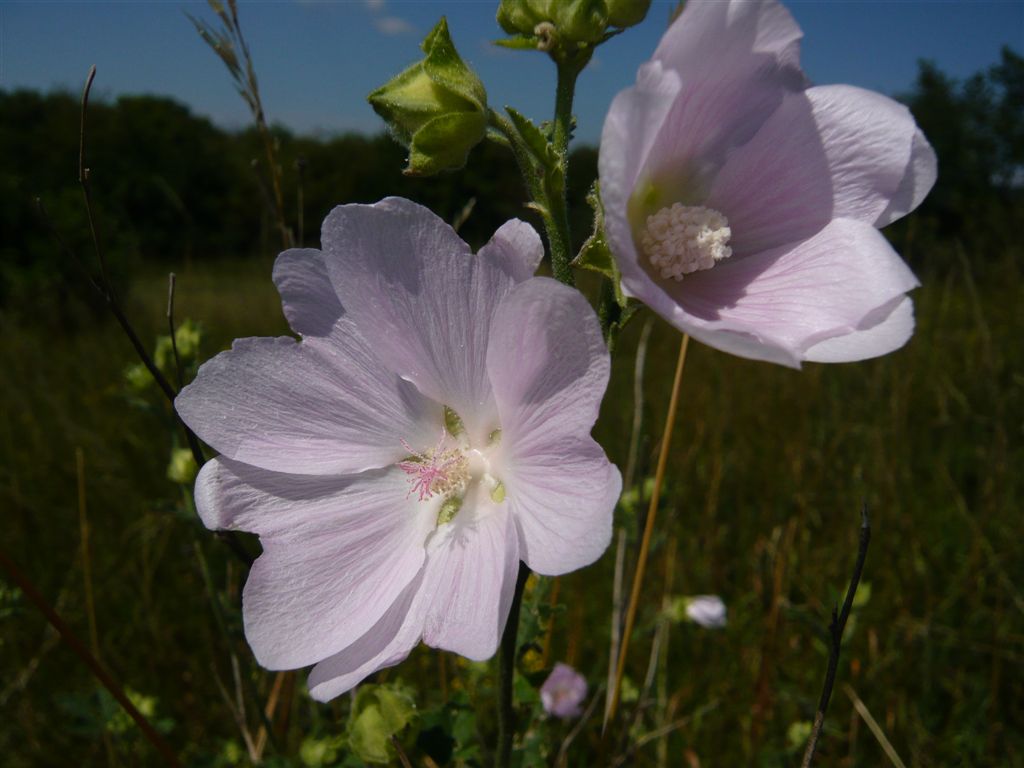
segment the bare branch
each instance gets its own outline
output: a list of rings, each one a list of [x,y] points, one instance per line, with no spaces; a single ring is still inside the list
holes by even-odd
[[[841,610],[838,612],[833,608],[829,631],[831,646],[826,675],[815,718],[802,763],[802,768],[809,768],[812,763],[835,681],[841,647],[842,637],[853,603],[863,570],[871,535],[870,526],[866,504],[864,503],[861,514],[862,518],[858,551],[852,575]]]

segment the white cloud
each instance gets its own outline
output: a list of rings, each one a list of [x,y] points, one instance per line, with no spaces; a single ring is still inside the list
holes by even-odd
[[[386,2],[386,0],[364,0],[364,3],[368,10],[375,13],[383,10]]]
[[[413,33],[415,30],[412,24],[402,18],[394,16],[384,16],[373,20],[374,27],[381,33],[388,36],[398,36]]]

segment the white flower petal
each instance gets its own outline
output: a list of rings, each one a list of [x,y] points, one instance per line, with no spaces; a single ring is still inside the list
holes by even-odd
[[[712,270],[694,274],[670,289],[679,306],[671,318],[674,324],[712,346],[722,346],[742,356],[762,359],[785,355],[789,360],[776,360],[798,367],[805,350],[826,339],[849,334],[879,322],[878,311],[891,312],[894,300],[918,285],[917,280],[880,233],[868,224],[839,218],[813,237],[798,244],[723,263]],[[749,349],[735,349],[737,337],[748,342]]]
[[[344,312],[328,275],[321,251],[314,249],[289,249],[277,257],[273,270],[273,279],[282,300],[283,311],[292,329],[303,336],[328,336]]]
[[[512,519],[506,508],[481,502],[476,519],[466,520],[475,510],[462,509],[454,522],[441,527],[429,544],[421,592],[423,603],[423,641],[428,645],[458,653],[470,659],[481,661],[491,658],[499,645],[513,597],[519,568],[519,549]]]
[[[494,407],[485,366],[486,348],[492,313],[527,264],[536,256],[535,244],[517,224],[504,231],[484,258],[475,257],[450,226],[426,208],[400,198],[389,198],[374,205],[346,205],[334,209],[323,224],[323,245],[327,269],[345,309],[387,365],[436,401],[456,409],[474,438],[483,440],[494,425]],[[512,248],[527,249],[518,262],[508,253]]]
[[[915,326],[912,300],[905,296],[896,300],[895,308],[881,321],[848,334],[828,338],[813,345],[804,353],[804,360],[827,363],[859,361],[887,354],[904,346],[911,337]]]
[[[270,669],[285,669],[312,664],[352,644],[369,630],[418,574],[425,558],[424,542],[435,521],[409,495],[405,475],[395,468],[346,477],[302,476],[270,472],[219,457],[205,464],[197,480],[196,498],[199,514],[208,527],[244,530],[259,533],[264,552],[253,564],[242,596],[246,636],[259,662]]]
[[[354,643],[317,664],[311,671],[308,680],[310,695],[317,701],[325,702],[337,697],[353,688],[369,675],[381,669],[396,665],[405,659],[420,640],[423,620],[417,601],[422,582],[422,570],[375,625]]]
[[[441,421],[440,407],[424,398],[414,387],[384,368],[353,328],[350,333],[336,333],[327,338],[310,337],[299,343],[289,337],[239,339],[227,350],[202,365],[195,380],[181,391],[174,404],[180,416],[200,438],[230,458],[270,470],[308,474],[352,473],[393,463],[406,454],[401,439],[425,444],[437,440],[437,429]]]
[[[581,293],[543,277],[518,285],[503,302],[495,317],[488,354],[488,367],[502,424],[501,477],[522,538],[522,557],[532,569],[546,575],[565,573],[595,561],[610,542],[612,515],[621,487],[621,477],[590,436],[608,380],[610,364],[596,317]]]

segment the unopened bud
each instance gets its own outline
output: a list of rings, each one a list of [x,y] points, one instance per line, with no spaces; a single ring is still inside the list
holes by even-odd
[[[550,51],[560,46],[567,51],[583,46],[589,46],[599,42],[605,33],[608,23],[605,0],[501,0],[497,14],[497,22],[508,34],[537,37],[539,50]]]
[[[410,154],[406,173],[410,175],[430,175],[441,171],[462,168],[470,150],[484,138],[487,121],[486,91],[478,77],[460,58],[450,38],[446,21],[443,17],[421,44],[425,57],[370,94],[369,101],[374,110],[386,121],[396,138],[409,148]]]
[[[607,6],[608,21],[610,25],[621,28],[631,27],[643,21],[651,5],[651,0],[606,0]]]

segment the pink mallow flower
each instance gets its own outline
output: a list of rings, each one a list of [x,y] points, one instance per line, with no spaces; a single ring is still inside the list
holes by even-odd
[[[547,713],[553,716],[564,719],[577,717],[581,714],[583,701],[586,697],[588,688],[585,678],[572,667],[561,662],[557,663],[541,687],[540,692],[542,706]]]
[[[532,277],[543,251],[537,232],[519,220],[510,221],[475,255],[449,226],[428,210],[404,199],[390,198],[373,205],[340,205],[323,222],[322,249],[293,249],[280,254],[273,270],[286,318],[301,338],[244,338],[205,364],[175,402],[180,415],[199,436],[222,454],[204,466],[195,485],[197,509],[207,527],[258,533],[264,551],[252,566],[243,596],[245,634],[259,663],[273,670],[315,665],[308,680],[312,697],[326,701],[348,690],[373,671],[401,662],[419,641],[480,661],[494,655],[509,611],[520,560],[542,575],[564,574],[597,560],[609,542],[613,508],[622,486],[619,474],[590,434],[609,377],[609,360],[596,317],[581,294],[548,278]]]
[[[919,283],[877,229],[915,209],[936,179],[936,156],[906,108],[883,95],[846,85],[810,87],[799,65],[800,30],[784,6],[770,0],[688,0],[682,13],[663,36],[651,60],[639,69],[636,85],[617,94],[603,127],[598,170],[609,240],[621,271],[624,292],[641,300],[682,331],[711,346],[741,356],[799,367],[802,361],[841,362],[882,355],[903,346],[913,332],[913,307],[906,293]]]

